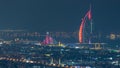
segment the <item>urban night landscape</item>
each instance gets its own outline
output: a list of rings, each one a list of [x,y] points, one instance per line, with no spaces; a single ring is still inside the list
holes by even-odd
[[[0,3],[0,57],[0,68],[120,68],[120,6],[120,0],[1,0]]]

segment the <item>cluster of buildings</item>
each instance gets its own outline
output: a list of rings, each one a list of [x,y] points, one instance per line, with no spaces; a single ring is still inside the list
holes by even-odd
[[[46,35],[46,32],[40,32],[42,33],[38,32],[31,32],[24,30],[0,30],[0,41],[4,40],[5,41],[15,41],[22,40],[37,41],[41,42],[45,39]],[[79,42],[78,39],[79,39],[78,36],[78,32],[49,32],[49,35],[53,38],[55,38],[53,39],[57,41],[60,42],[58,41],[65,43],[74,43]],[[120,35],[118,34],[113,33],[107,34],[102,34],[98,33],[100,34],[93,34],[92,39],[93,42],[107,42],[109,40],[116,40],[120,39]]]

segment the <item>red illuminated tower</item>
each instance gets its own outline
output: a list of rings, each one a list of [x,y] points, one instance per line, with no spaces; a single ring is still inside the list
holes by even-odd
[[[82,43],[91,43],[92,29],[92,18],[91,9],[91,5],[90,8],[86,14],[82,19],[82,20],[79,31],[79,42]]]

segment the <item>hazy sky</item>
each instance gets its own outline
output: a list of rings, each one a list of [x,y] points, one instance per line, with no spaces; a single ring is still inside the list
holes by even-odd
[[[0,3],[0,29],[25,29],[33,31],[77,31],[79,30],[80,22],[81,24],[81,19],[86,13],[89,9],[89,6],[91,2],[92,8],[92,14],[94,26],[95,31],[102,32],[102,31],[107,32],[120,32],[120,0],[1,0]]]

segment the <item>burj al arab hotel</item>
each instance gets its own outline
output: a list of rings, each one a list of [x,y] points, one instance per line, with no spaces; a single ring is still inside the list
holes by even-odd
[[[82,19],[82,20],[79,30],[79,43],[91,43],[92,33],[92,20],[91,7],[90,8]]]

